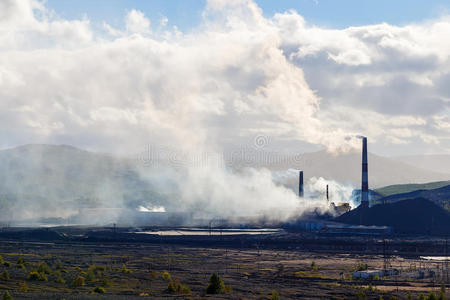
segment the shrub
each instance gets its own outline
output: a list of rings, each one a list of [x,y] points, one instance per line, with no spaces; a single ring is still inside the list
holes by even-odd
[[[440,290],[438,299],[441,300],[445,300],[447,299],[445,295],[446,293],[446,288],[444,284],[442,284]]]
[[[206,293],[209,294],[217,294],[224,293],[225,291],[225,285],[223,281],[218,274],[214,273],[213,273],[210,278],[210,281],[206,290]]]
[[[66,279],[65,281],[60,275],[55,281],[57,283],[61,283],[62,284],[66,283]]]
[[[174,281],[171,280],[168,285],[167,289],[168,293],[174,293],[178,290],[177,289],[175,285]]]
[[[4,270],[0,275],[0,277],[1,279],[6,281],[10,280],[10,276],[8,271],[6,270]]]
[[[433,291],[430,291],[428,298],[428,300],[436,300],[438,299],[436,295]]]
[[[35,271],[31,271],[29,274],[28,279],[32,281],[48,281],[48,280],[47,276],[43,273],[40,273]]]
[[[170,281],[167,288],[167,292],[170,293],[179,293],[189,295],[192,293],[190,288],[186,285],[181,284],[178,280],[172,281],[174,280],[170,280]]]
[[[315,261],[312,261],[311,266],[311,270],[316,271],[318,270],[318,266],[316,265]]]
[[[94,288],[93,292],[96,293],[102,294],[106,293],[106,290],[102,287],[97,286],[97,287]]]
[[[275,290],[273,290],[270,298],[272,300],[280,300],[280,298],[279,293]]]
[[[365,291],[360,290],[356,296],[356,299],[359,300],[363,300],[367,298],[365,293],[363,292]]]
[[[80,276],[77,277],[77,278],[73,280],[71,284],[73,288],[74,287],[80,287],[85,285],[85,281],[84,277]]]
[[[356,266],[356,271],[364,271],[368,269],[368,265],[366,264],[358,263],[357,268]]]
[[[11,267],[11,263],[7,261],[4,261],[3,264],[5,267]]]
[[[231,294],[233,290],[231,285],[227,285],[226,287],[225,285],[225,291],[227,294]]]
[[[189,286],[185,285],[181,285],[181,290],[179,291],[183,294],[187,295],[191,295],[192,293],[191,288],[190,290]]]
[[[4,295],[3,296],[3,300],[13,300],[13,298],[10,294],[9,291],[5,291]]]
[[[41,262],[39,265],[37,270],[39,273],[50,274],[52,273],[52,271],[48,264],[45,262]]]
[[[419,294],[418,299],[419,300],[425,300],[426,298],[423,294]]]
[[[125,264],[123,264],[121,269],[120,270],[121,273],[127,274],[131,274],[132,272],[132,270],[128,269],[127,269]]]
[[[112,285],[114,283],[106,278],[103,278],[101,282],[101,285],[105,287],[108,287]]]
[[[24,292],[24,293],[28,292],[29,288],[26,283],[27,282],[22,282],[20,286],[20,291]]]
[[[24,264],[18,264],[15,266],[19,269],[24,269],[22,270],[26,271],[26,268]]]
[[[93,271],[94,270],[89,270],[86,275],[86,281],[90,282],[95,281],[95,275]]]
[[[90,265],[88,269],[89,272],[89,270],[96,271],[104,271],[107,269],[103,266],[93,265]]]
[[[4,262],[4,260],[2,256],[0,254],[0,264],[3,264]]]
[[[166,271],[165,270],[162,274],[162,278],[166,280],[171,280],[171,276],[170,273],[169,273]]]
[[[17,261],[17,265],[24,265],[26,263],[24,258],[23,257],[19,257]]]

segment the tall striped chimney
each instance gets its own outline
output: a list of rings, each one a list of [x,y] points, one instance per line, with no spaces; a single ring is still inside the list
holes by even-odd
[[[303,171],[299,171],[299,194],[298,192],[299,197],[304,197],[303,179]]]
[[[368,165],[367,144],[367,138],[363,136],[362,141],[362,172],[361,193],[361,206],[364,207],[369,207],[368,180]]]

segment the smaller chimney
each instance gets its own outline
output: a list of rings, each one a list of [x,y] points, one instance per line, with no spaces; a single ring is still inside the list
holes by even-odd
[[[298,194],[300,198],[303,198],[304,196],[303,178],[303,171],[299,171],[299,190]]]

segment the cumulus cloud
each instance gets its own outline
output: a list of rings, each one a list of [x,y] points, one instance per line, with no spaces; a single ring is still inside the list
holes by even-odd
[[[149,33],[150,31],[150,20],[146,18],[143,12],[133,9],[126,15],[125,22],[126,26],[126,30],[131,33]]]
[[[99,149],[112,136],[102,128],[118,127],[116,132],[126,135],[130,130],[147,137],[150,132],[168,132],[164,136],[189,136],[194,132],[191,143],[210,141],[219,142],[216,137],[220,135],[224,141],[234,140],[230,131],[239,132],[239,136],[253,135],[257,132],[273,136],[285,136],[334,149],[342,147],[347,135],[363,132],[372,139],[395,138],[402,138],[405,143],[418,134],[439,140],[446,126],[432,126],[435,115],[448,112],[449,97],[444,78],[449,76],[450,43],[440,37],[450,30],[450,21],[445,18],[432,22],[401,27],[384,24],[355,27],[339,30],[322,28],[310,25],[295,11],[277,14],[272,18],[265,18],[260,8],[251,0],[227,1],[209,0],[203,14],[204,22],[194,33],[167,30],[151,35],[150,20],[140,11],[132,9],[125,16],[125,30],[103,23],[110,39],[94,35],[88,19],[67,21],[50,12],[42,2],[34,0],[25,1],[2,1],[1,39],[3,52],[0,68],[0,84],[9,110],[21,110],[24,116],[15,119],[17,130],[9,145],[22,139],[81,140],[82,146],[97,138],[103,143],[87,145]],[[399,136],[398,123],[409,117],[421,123],[405,124],[411,134]],[[370,115],[373,121],[364,123],[359,115]],[[128,144],[137,147],[142,137]],[[82,136],[96,136],[88,139]],[[162,27],[168,22],[164,19]]]
[[[340,30],[321,28],[306,23],[295,11],[275,15],[273,19],[279,28],[282,42],[281,47],[292,62],[304,70],[308,84],[322,99],[320,115],[322,119],[326,117],[342,128],[355,129],[359,128],[372,140],[395,140],[406,145],[412,143],[415,137],[421,137],[423,149],[427,143],[445,143],[436,151],[449,151],[449,144],[443,138],[449,133],[444,130],[436,130],[431,125],[435,116],[450,113],[448,85],[443,83],[449,77],[450,67],[449,52],[450,42],[442,37],[450,33],[450,19],[446,17],[422,23],[403,26],[396,26],[387,24],[353,27]],[[410,134],[406,135],[404,130],[400,138],[397,123],[409,118],[421,121],[407,125]],[[341,118],[332,118],[337,110]],[[362,124],[361,116],[365,117],[367,121]]]

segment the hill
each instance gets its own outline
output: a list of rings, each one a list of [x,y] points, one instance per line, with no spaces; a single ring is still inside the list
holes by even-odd
[[[384,225],[393,227],[394,231],[398,233],[431,234],[450,234],[450,214],[439,206],[428,200],[423,198],[413,199],[386,204],[377,205],[366,209],[357,208],[338,217],[334,220],[344,223],[358,225],[371,225],[382,226]]]
[[[382,198],[377,201],[380,203],[392,203],[405,200],[416,198],[424,198],[429,200],[450,212],[450,184],[436,189],[426,190],[418,190],[407,193],[395,194],[388,196]]]
[[[143,162],[128,158],[119,158],[112,155],[92,152],[65,145],[28,145],[0,151],[0,221],[55,217],[64,218],[75,215],[83,215],[82,211],[86,209],[105,208],[102,213],[95,214],[95,223],[101,223],[106,213],[116,214],[119,208],[135,210],[140,206],[148,207],[163,206],[168,210],[173,209],[177,211],[181,208],[178,195],[183,184],[162,172],[150,171],[151,167],[143,166]],[[259,155],[256,160],[249,163],[252,167],[266,167],[272,170],[286,170],[290,168],[304,169],[305,173],[305,183],[313,176],[326,178],[358,187],[360,182],[361,156],[359,152],[334,155],[324,151],[319,152],[303,154],[299,159],[292,156],[271,156]],[[448,179],[447,175],[423,170],[376,155],[369,154],[369,171],[370,187],[378,186],[400,182],[415,182]],[[298,182],[296,176],[287,177],[287,182],[282,183],[296,190]],[[231,165],[236,169],[246,166],[235,159]]]
[[[76,213],[83,208],[105,207],[103,208],[137,207],[151,200],[156,206],[164,200],[154,193],[151,184],[142,178],[131,160],[117,158],[106,154],[94,153],[63,145],[27,145],[11,149],[0,151],[0,218],[17,220],[41,217],[66,217]],[[97,218],[101,220],[102,216],[98,214]]]
[[[391,185],[376,189],[375,191],[385,197],[387,196],[411,192],[419,190],[430,190],[440,188],[445,186],[450,185],[450,181],[440,181],[436,182],[433,182],[421,184],[405,184]]]

